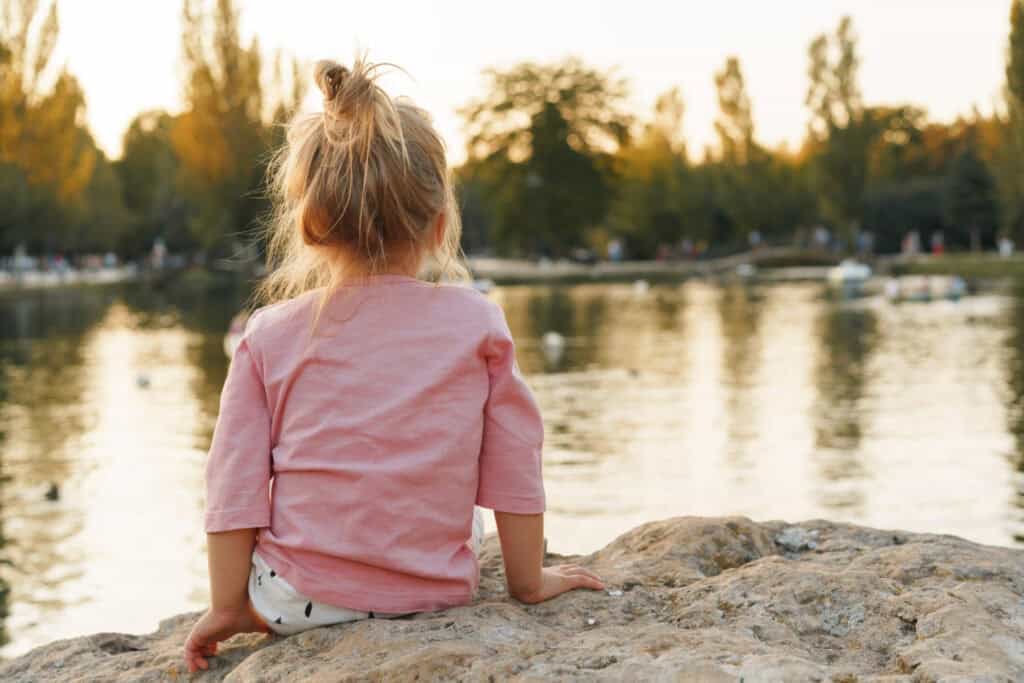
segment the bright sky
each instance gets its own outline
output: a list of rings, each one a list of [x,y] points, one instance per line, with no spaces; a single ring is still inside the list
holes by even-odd
[[[860,37],[861,84],[867,103],[912,103],[926,107],[933,119],[948,121],[976,106],[988,113],[1002,87],[1011,0],[731,0],[691,1],[519,0],[505,3],[411,0],[325,2],[314,0],[241,0],[243,34],[258,37],[265,49],[280,48],[310,63],[324,57],[348,62],[358,47],[369,49],[372,60],[396,62],[412,75],[388,78],[384,85],[391,93],[408,95],[433,113],[457,163],[464,157],[461,124],[455,110],[484,89],[480,71],[487,66],[509,66],[523,60],[548,61],[576,54],[595,67],[614,68],[632,83],[631,108],[646,117],[659,93],[680,85],[687,105],[685,131],[692,155],[713,141],[716,106],[713,75],[732,53],[740,57],[753,103],[758,139],[764,144],[800,143],[808,117],[804,105],[808,44],[817,33],[833,31],[842,14],[851,14]],[[120,153],[120,136],[136,113],[156,107],[176,111],[181,107],[180,2],[172,0],[59,0],[61,23],[59,55],[83,83],[88,99],[88,118],[96,138],[113,157]],[[318,106],[311,95],[309,109]]]

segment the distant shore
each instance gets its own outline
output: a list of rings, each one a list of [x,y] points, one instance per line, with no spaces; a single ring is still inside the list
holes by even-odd
[[[742,253],[713,259],[689,260],[601,262],[586,264],[563,260],[556,261],[481,257],[468,257],[467,262],[475,279],[490,280],[499,285],[534,284],[577,284],[645,280],[651,282],[678,282],[693,278],[719,278],[752,277],[763,282],[825,281],[829,268],[841,259],[836,254],[781,248]],[[217,279],[218,274],[235,278],[248,276],[238,272],[226,273],[197,268],[169,271],[145,271],[132,264],[114,268],[12,272],[0,270],[0,293],[74,286],[117,284],[145,279],[166,282],[182,279],[206,282]],[[875,257],[866,260],[873,268],[876,275],[956,275],[971,280],[998,280],[1024,277],[1024,254],[1005,257],[990,253],[978,254],[965,253],[936,256],[924,255],[909,257],[897,255]]]
[[[0,270],[0,291],[9,291],[45,289],[83,285],[94,285],[113,284],[136,280],[139,276],[139,270],[133,264],[119,267],[79,270],[70,268],[57,270],[27,270],[15,272]]]

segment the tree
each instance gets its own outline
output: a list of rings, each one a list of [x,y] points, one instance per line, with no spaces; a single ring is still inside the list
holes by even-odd
[[[985,164],[971,147],[967,147],[954,161],[949,177],[946,202],[948,220],[953,233],[953,239],[962,244],[968,241],[973,251],[979,251],[985,246],[993,246],[999,219],[999,209],[995,181]]]
[[[192,249],[196,244],[186,222],[188,208],[185,197],[179,189],[179,180],[182,173],[181,165],[171,137],[176,123],[176,119],[164,111],[150,111],[136,116],[125,133],[122,144],[123,153],[115,168],[123,189],[123,199],[126,209],[131,212],[131,238],[120,246],[131,254],[141,254],[147,251],[158,237],[163,239],[171,250]]]
[[[942,175],[946,168],[935,168],[925,138],[926,112],[916,106],[870,108],[864,115],[870,118],[875,129],[873,141],[869,150],[867,175],[869,183],[885,183],[929,175]]]
[[[1012,0],[1010,19],[1011,25],[1006,73],[1006,84],[1005,91],[1006,111],[1001,123],[1001,143],[996,150],[994,168],[1000,190],[1002,219],[1004,228],[1019,239],[1024,237],[1024,0]]]
[[[805,176],[797,163],[782,153],[766,150],[756,142],[752,108],[739,60],[731,56],[715,78],[719,108],[715,126],[719,139],[718,162],[715,166],[715,194],[721,213],[729,220],[728,241],[736,246],[745,243],[750,232],[757,231],[766,237],[780,237],[790,234],[801,225],[813,219],[813,198],[806,187]]]
[[[269,144],[263,124],[263,97],[260,85],[261,60],[258,45],[254,39],[248,46],[242,46],[238,23],[238,13],[232,0],[216,0],[213,11],[206,13],[198,0],[184,0],[182,16],[183,28],[182,41],[186,75],[184,98],[187,106],[171,132],[176,154],[182,163],[182,186],[197,211],[190,218],[190,227],[196,240],[206,250],[222,243],[225,238],[250,227],[262,206],[253,200],[252,192],[258,185],[263,170],[259,159]]]
[[[1006,70],[1007,88],[1008,94],[1012,101],[1019,106],[1024,102],[1024,0],[1013,0],[1011,7],[1011,13],[1010,17],[1011,29],[1009,40],[1008,61]]]
[[[724,68],[715,75],[715,80],[719,110],[719,115],[715,122],[715,128],[719,138],[722,161],[734,166],[744,166],[753,160],[757,151],[754,139],[754,126],[750,101],[739,61],[736,57],[729,57]]]
[[[921,178],[881,185],[866,192],[863,219],[865,228],[876,235],[876,249],[882,252],[898,252],[905,232],[916,231],[925,236],[947,229],[946,215],[944,211],[946,180],[941,178]]]
[[[737,242],[753,230],[760,230],[764,209],[757,191],[761,187],[759,176],[764,174],[767,157],[754,141],[754,126],[750,101],[739,61],[736,57],[730,57],[722,70],[715,75],[719,113],[714,125],[719,138],[719,161],[717,179],[717,190],[723,211],[729,218],[732,225],[732,240]]]
[[[304,83],[298,77],[298,65],[292,61],[293,82],[290,92],[279,92],[277,104],[269,104],[262,81],[263,56],[255,38],[244,46],[239,31],[239,13],[233,0],[215,0],[212,11],[206,11],[203,0],[184,0],[182,42],[186,79],[184,91],[185,112],[173,122],[171,137],[175,153],[181,164],[181,185],[192,209],[188,224],[195,239],[206,250],[223,247],[230,237],[242,235],[253,226],[266,205],[261,189],[271,146],[275,140],[271,125],[274,116],[285,119],[297,108],[304,92]],[[281,84],[283,70],[278,55],[277,85]]]
[[[877,119],[864,110],[857,78],[860,61],[856,48],[857,39],[850,17],[843,17],[834,36],[821,35],[814,39],[809,49],[809,86],[806,103],[811,112],[808,140],[813,156],[815,184],[822,202],[822,213],[850,235],[860,219],[868,177],[870,150],[878,134]]]
[[[543,65],[526,62],[507,71],[487,70],[488,94],[461,109],[468,135],[468,173],[486,184],[494,210],[495,238],[506,250],[561,253],[583,242],[585,229],[604,219],[611,199],[613,152],[627,140],[629,118],[621,110],[626,93],[625,82],[589,68],[575,58],[557,64]]]
[[[0,191],[5,194],[0,203],[13,213],[1,221],[0,247],[6,251],[22,242],[33,250],[81,250],[94,242],[86,236],[95,221],[111,234],[119,224],[117,215],[120,208],[104,156],[83,124],[86,98],[76,79],[65,68],[55,69],[51,63],[59,32],[57,3],[49,3],[43,12],[36,0],[0,0],[0,168]],[[110,210],[110,216],[101,216],[101,208]]]
[[[630,251],[636,256],[647,258],[655,256],[660,245],[674,244],[680,240],[686,228],[687,199],[691,196],[686,189],[688,168],[685,142],[682,136],[682,125],[685,106],[679,89],[672,89],[657,98],[653,118],[632,143],[621,148],[618,157],[619,176],[617,182],[616,199],[611,210],[611,222],[614,229],[628,237]]]

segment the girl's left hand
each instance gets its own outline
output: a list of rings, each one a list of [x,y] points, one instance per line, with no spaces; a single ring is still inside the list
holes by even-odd
[[[270,629],[251,607],[251,603],[247,603],[243,608],[228,610],[208,610],[194,626],[186,642],[184,649],[184,659],[191,674],[200,669],[206,670],[210,666],[207,658],[216,654],[218,643],[240,633],[256,632],[269,633]]]

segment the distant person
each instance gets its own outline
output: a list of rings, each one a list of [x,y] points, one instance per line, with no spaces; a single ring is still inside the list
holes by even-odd
[[[159,270],[165,266],[165,261],[167,257],[167,248],[163,239],[158,237],[154,242],[150,255],[152,268]]]
[[[762,237],[760,231],[756,230],[752,230],[748,235],[748,243],[751,250],[755,250],[759,249],[762,243]]]
[[[478,586],[482,518],[475,504],[495,510],[510,595],[523,602],[538,603],[575,588],[603,589],[600,578],[575,564],[543,568],[545,494],[541,474],[542,421],[536,403],[516,368],[513,341],[501,309],[469,287],[425,283],[416,277],[427,256],[456,273],[460,223],[442,142],[426,113],[406,100],[392,100],[375,82],[379,67],[358,59],[351,70],[328,61],[316,64],[315,80],[324,97],[324,112],[293,120],[273,174],[277,210],[268,252],[275,267],[261,289],[270,305],[253,313],[231,360],[206,469],[206,514],[212,607],[196,623],[183,649],[189,670],[207,669],[218,643],[241,631],[292,634],[323,625],[442,609],[471,602]]]
[[[617,239],[612,239],[607,246],[607,257],[612,262],[618,262],[622,260],[623,256],[623,246],[621,240]]]
[[[915,256],[919,254],[920,250],[920,234],[916,231],[909,231],[904,237],[901,247],[901,251],[904,256]]]
[[[815,248],[822,250],[827,249],[831,240],[831,236],[829,230],[823,226],[820,225],[815,227],[813,233],[813,237]]]

